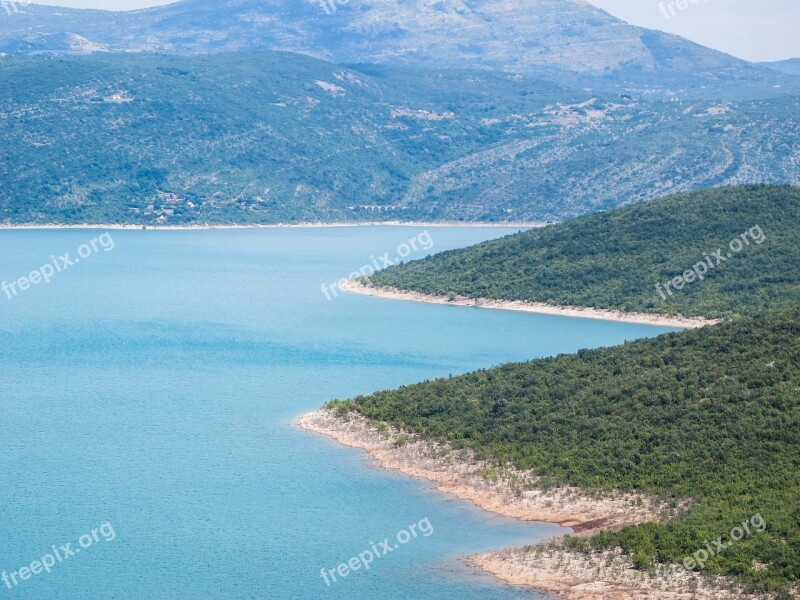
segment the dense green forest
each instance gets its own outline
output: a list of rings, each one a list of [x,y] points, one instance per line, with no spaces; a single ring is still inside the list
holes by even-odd
[[[567,543],[602,549],[623,548],[641,569],[680,561],[758,513],[766,521],[766,531],[748,535],[708,562],[703,572],[729,575],[750,589],[784,594],[800,577],[800,309],[792,308],[754,317],[745,317],[717,326],[671,334],[618,346],[496,368],[449,379],[437,380],[328,405],[343,415],[355,410],[374,421],[385,422],[459,448],[472,448],[479,457],[527,470],[543,478],[542,485],[572,484],[592,491],[602,489],[636,490],[677,501],[690,500],[689,513],[668,522],[650,523]]]
[[[607,308],[641,312],[716,317],[758,313],[764,309],[795,306],[800,298],[800,187],[742,186],[687,193],[581,218],[542,229],[528,231],[468,248],[442,253],[425,259],[389,268],[370,277],[371,284],[442,295],[534,301],[560,305]],[[678,290],[673,279],[682,277]]]
[[[656,102],[570,89],[533,78],[501,73],[359,65],[346,67],[290,53],[267,52],[185,57],[146,54],[39,57],[0,56],[0,223],[133,223],[146,225],[288,223],[324,221],[557,221],[680,190],[722,185],[729,181],[797,183],[797,135],[800,98],[787,97],[720,105],[713,101]]]
[[[329,404],[343,416],[354,410],[375,422],[386,422],[430,439],[473,450],[479,458],[511,465],[540,477],[540,486],[574,485],[591,492],[619,490],[644,492],[681,508],[676,518],[603,533],[587,539],[567,538],[563,545],[588,551],[622,548],[642,570],[677,564],[757,514],[766,522],[765,531],[748,534],[708,561],[701,572],[730,576],[747,590],[760,590],[788,598],[800,579],[800,255],[800,192],[797,188],[758,186],[727,188],[678,195],[511,236],[388,269],[371,277],[371,284],[438,294],[534,301],[657,313],[728,317],[724,324],[601,349],[501,367]],[[666,283],[680,275],[683,283],[666,291]]]

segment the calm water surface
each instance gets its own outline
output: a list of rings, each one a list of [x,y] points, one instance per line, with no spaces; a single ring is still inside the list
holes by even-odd
[[[419,234],[420,228],[362,228],[163,232],[113,231],[114,251],[100,251],[11,299],[0,294],[0,571],[14,572],[58,548],[110,522],[116,538],[107,542],[103,536],[80,553],[10,589],[0,582],[0,598],[64,600],[109,599],[400,599],[505,600],[539,597],[501,585],[462,566],[459,557],[488,549],[531,543],[561,532],[557,526],[519,523],[487,515],[467,503],[433,492],[427,483],[371,468],[360,452],[294,428],[292,420],[324,402],[506,362],[563,353],[661,333],[664,328],[401,302],[347,295],[328,301],[320,284],[331,283]],[[78,247],[102,231],[0,231],[0,280],[13,281],[68,251],[74,259]],[[334,567],[427,516],[434,530],[328,588],[319,570]],[[511,232],[497,229],[431,228],[435,251],[464,246]]]

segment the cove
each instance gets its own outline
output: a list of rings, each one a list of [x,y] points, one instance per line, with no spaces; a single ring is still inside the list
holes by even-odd
[[[294,427],[294,419],[328,401],[515,361],[619,343],[668,331],[652,326],[393,301],[344,293],[324,295],[322,287],[397,249],[426,230],[420,227],[332,228],[189,231],[112,231],[114,246],[12,299],[0,295],[0,406],[0,571],[15,571],[39,559],[54,545],[72,544],[106,523],[113,525],[114,540],[102,539],[52,568],[2,592],[21,599],[343,599],[414,598],[501,600],[538,597],[500,584],[461,565],[460,557],[493,548],[526,545],[564,532],[560,527],[498,518],[433,490],[427,483],[373,468],[361,453]],[[0,280],[14,281],[105,232],[98,230],[0,231]],[[415,536],[372,563],[327,585],[321,574],[406,531],[427,518],[433,533]],[[462,247],[517,230],[428,227],[433,251]]]

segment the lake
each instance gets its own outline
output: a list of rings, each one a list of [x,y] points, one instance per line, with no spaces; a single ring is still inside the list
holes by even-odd
[[[64,230],[0,232],[0,280],[16,284],[0,294],[0,369],[2,376],[0,435],[0,571],[17,573],[18,585],[0,584],[0,597],[31,599],[341,599],[416,598],[496,600],[542,597],[504,586],[463,566],[459,557],[489,549],[533,543],[565,531],[554,525],[524,524],[486,514],[470,504],[432,491],[428,483],[372,468],[363,454],[294,427],[294,419],[324,402],[508,362],[608,345],[669,331],[659,327],[395,301],[324,291],[367,264],[460,247],[516,231],[494,228],[430,228],[408,227],[368,227],[191,231],[116,231]],[[319,571],[333,568],[425,518],[431,530],[329,587]],[[57,552],[61,559],[46,569],[31,564]]]

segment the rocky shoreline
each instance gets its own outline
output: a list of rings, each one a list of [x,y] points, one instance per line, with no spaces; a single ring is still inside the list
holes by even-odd
[[[706,579],[694,574],[682,573],[669,580],[651,575],[635,569],[629,558],[619,552],[587,553],[549,548],[545,545],[530,548],[507,550],[469,557],[468,564],[491,574],[508,584],[556,594],[568,600],[639,600],[643,598],[650,600],[735,600],[747,598],[751,600],[758,597],[730,589],[732,585],[722,578]]]
[[[472,502],[481,509],[522,520],[555,523],[572,529],[575,534],[583,536],[666,517],[668,509],[653,499],[635,494],[603,494],[592,497],[575,488],[550,488],[545,491],[536,487],[536,479],[525,473],[506,467],[501,468],[478,460],[468,451],[452,449],[385,425],[374,425],[353,412],[343,417],[325,408],[301,416],[296,423],[302,429],[327,436],[343,445],[364,450],[379,467],[435,482],[437,490]],[[505,550],[468,557],[467,563],[491,574],[507,584],[554,593],[568,600],[631,600],[643,598],[662,600],[731,600],[744,597],[723,580],[715,581],[685,573],[668,580],[635,569],[629,559],[620,553],[586,553],[545,545]]]
[[[352,279],[340,288],[344,291],[389,299],[421,302],[448,305],[474,307],[501,310],[507,310],[549,315],[633,323],[639,324],[690,329],[719,324],[720,320],[674,316],[666,316],[644,313],[630,313],[614,310],[574,307],[562,307],[541,303],[505,300],[475,299],[464,297],[449,298],[445,296],[435,295],[384,287],[368,286]]]

